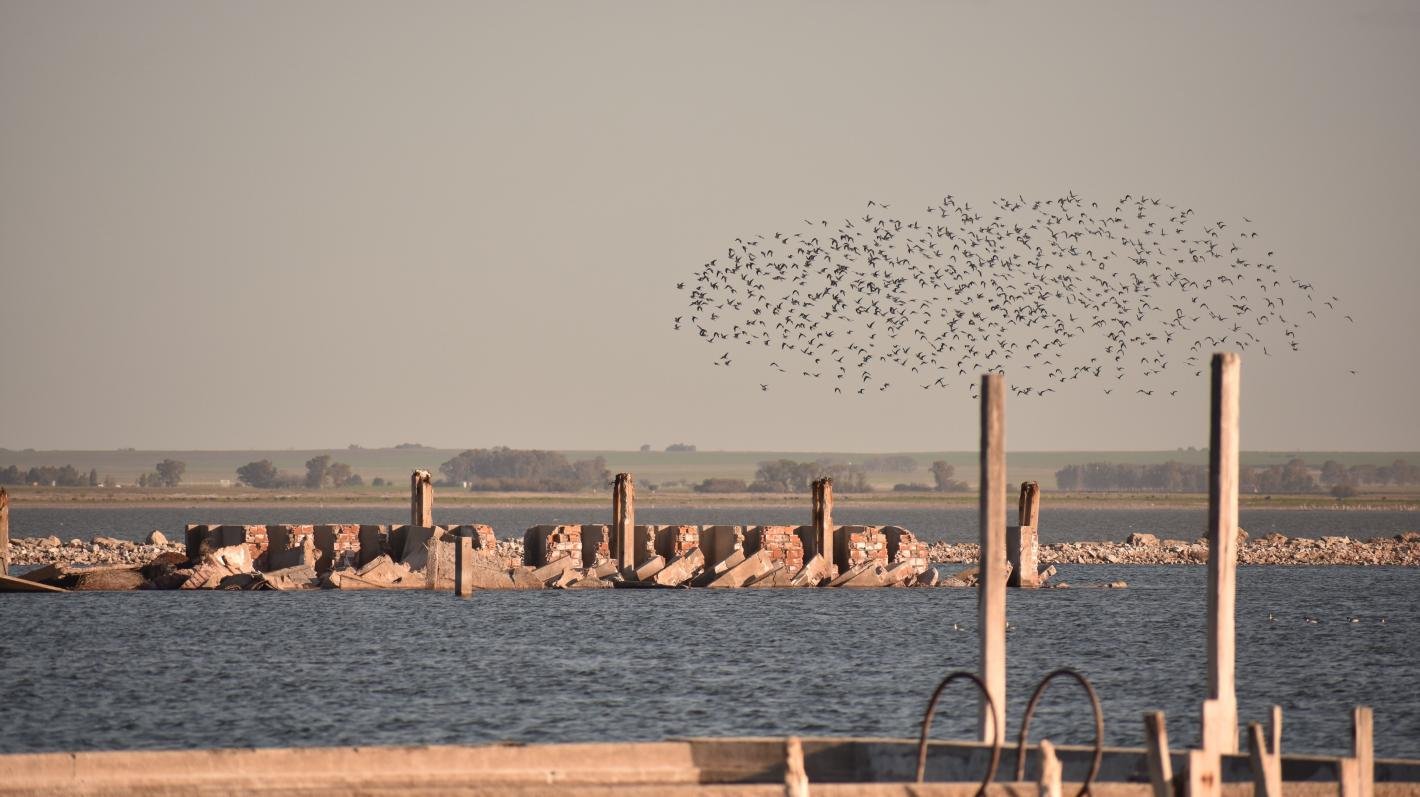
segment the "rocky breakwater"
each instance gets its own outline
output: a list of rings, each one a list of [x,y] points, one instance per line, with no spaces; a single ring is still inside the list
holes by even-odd
[[[1285,565],[1420,566],[1420,532],[1410,531],[1390,537],[1378,537],[1363,541],[1341,536],[1330,536],[1317,539],[1288,537],[1275,533],[1251,541],[1245,531],[1240,531],[1238,562],[1245,565]],[[1205,539],[1190,541],[1157,538],[1154,534],[1135,533],[1122,542],[1071,542],[1040,546],[1040,562],[1051,564],[1095,564],[1188,565],[1207,564],[1208,546]],[[929,557],[936,563],[976,562],[980,556],[977,544],[939,543],[930,544]]]

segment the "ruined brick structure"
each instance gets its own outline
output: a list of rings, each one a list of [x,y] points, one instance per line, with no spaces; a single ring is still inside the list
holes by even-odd
[[[782,564],[787,575],[797,574],[804,566],[804,550],[802,541],[795,526],[758,526],[750,529],[745,536],[744,546],[745,554],[750,555],[765,549],[774,565]]]

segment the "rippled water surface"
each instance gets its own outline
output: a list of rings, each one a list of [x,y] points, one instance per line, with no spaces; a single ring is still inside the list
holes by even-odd
[[[155,528],[178,540],[186,523],[343,523],[394,524],[408,522],[406,507],[265,507],[208,505],[201,507],[148,507],[12,508],[12,535],[21,536],[57,535],[66,540],[76,537],[85,540],[98,533],[137,541]],[[1194,540],[1207,531],[1204,509],[1136,509],[1050,508],[1048,500],[1042,512],[1042,541],[1121,540],[1132,532],[1150,532],[1165,538]],[[1254,536],[1275,532],[1301,537],[1340,535],[1363,539],[1420,529],[1420,511],[1242,510],[1240,524]],[[901,525],[928,541],[972,542],[977,538],[977,508],[874,507],[836,507],[833,518],[840,524]],[[610,523],[610,507],[533,506],[492,508],[462,507],[436,509],[435,518],[440,524],[481,523],[492,526],[500,537],[519,537],[528,526],[552,523]],[[806,524],[811,520],[807,501],[804,507],[658,507],[644,499],[637,504],[637,522],[659,524]]]
[[[184,747],[654,739],[697,734],[845,734],[911,736],[935,681],[952,668],[976,668],[975,591],[919,590],[564,591],[480,593],[468,600],[426,592],[189,593],[159,592],[0,595],[0,751]],[[1239,573],[1238,676],[1242,718],[1261,719],[1270,703],[1283,705],[1290,750],[1341,752],[1347,743],[1350,706],[1375,706],[1377,754],[1420,756],[1420,570],[1397,568],[1242,568]],[[1011,733],[1033,682],[1051,668],[1073,665],[1092,677],[1105,703],[1109,742],[1139,745],[1142,710],[1165,709],[1174,745],[1190,744],[1205,684],[1204,567],[1063,566],[1062,577],[1078,586],[1125,578],[1131,588],[1010,591],[1008,635]],[[1072,685],[1054,686],[1033,729],[1058,741],[1088,741],[1088,710]],[[975,706],[964,686],[942,704],[937,736],[964,735]]]

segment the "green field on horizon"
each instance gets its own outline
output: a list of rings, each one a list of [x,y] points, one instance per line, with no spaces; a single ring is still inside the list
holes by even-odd
[[[93,451],[0,449],[0,468],[72,465],[83,473],[95,468],[101,477],[112,475],[121,484],[133,484],[141,473],[152,470],[158,461],[169,458],[187,463],[184,484],[218,486],[224,481],[236,483],[236,468],[254,460],[269,459],[280,469],[303,475],[306,461],[322,454],[349,465],[368,482],[377,476],[400,484],[413,469],[426,469],[438,475],[439,466],[465,449],[433,448],[343,449],[198,451],[124,450]],[[782,459],[801,461],[825,459],[858,464],[872,458],[900,455],[913,457],[919,465],[915,470],[869,472],[869,480],[876,489],[890,490],[895,483],[931,483],[930,463],[940,458],[956,467],[955,478],[975,484],[978,454],[974,451],[884,452],[699,451],[692,452],[580,450],[563,450],[569,461],[603,456],[610,471],[634,473],[639,482],[659,485],[694,484],[706,478],[728,478],[752,481],[759,461]],[[1036,480],[1048,489],[1055,488],[1054,472],[1067,465],[1100,462],[1119,464],[1157,464],[1169,461],[1206,465],[1207,453],[1203,449],[1158,451],[1012,451],[1007,454],[1008,481]],[[1269,466],[1299,457],[1316,468],[1329,458],[1348,466],[1358,464],[1387,465],[1398,459],[1420,464],[1420,452],[1243,451],[1240,457],[1243,466]]]

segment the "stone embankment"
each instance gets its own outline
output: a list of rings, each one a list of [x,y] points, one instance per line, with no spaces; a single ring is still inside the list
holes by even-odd
[[[1420,532],[1409,531],[1390,537],[1378,537],[1363,541],[1346,537],[1292,538],[1274,533],[1258,540],[1248,540],[1245,532],[1240,533],[1238,563],[1245,565],[1338,565],[1361,566],[1420,566]],[[1132,534],[1123,542],[1065,542],[1040,546],[1039,559],[1044,564],[1137,564],[1150,565],[1207,564],[1208,554],[1207,541],[1160,540],[1153,534]],[[937,542],[929,545],[929,558],[936,563],[975,563],[979,556],[979,545]]]

